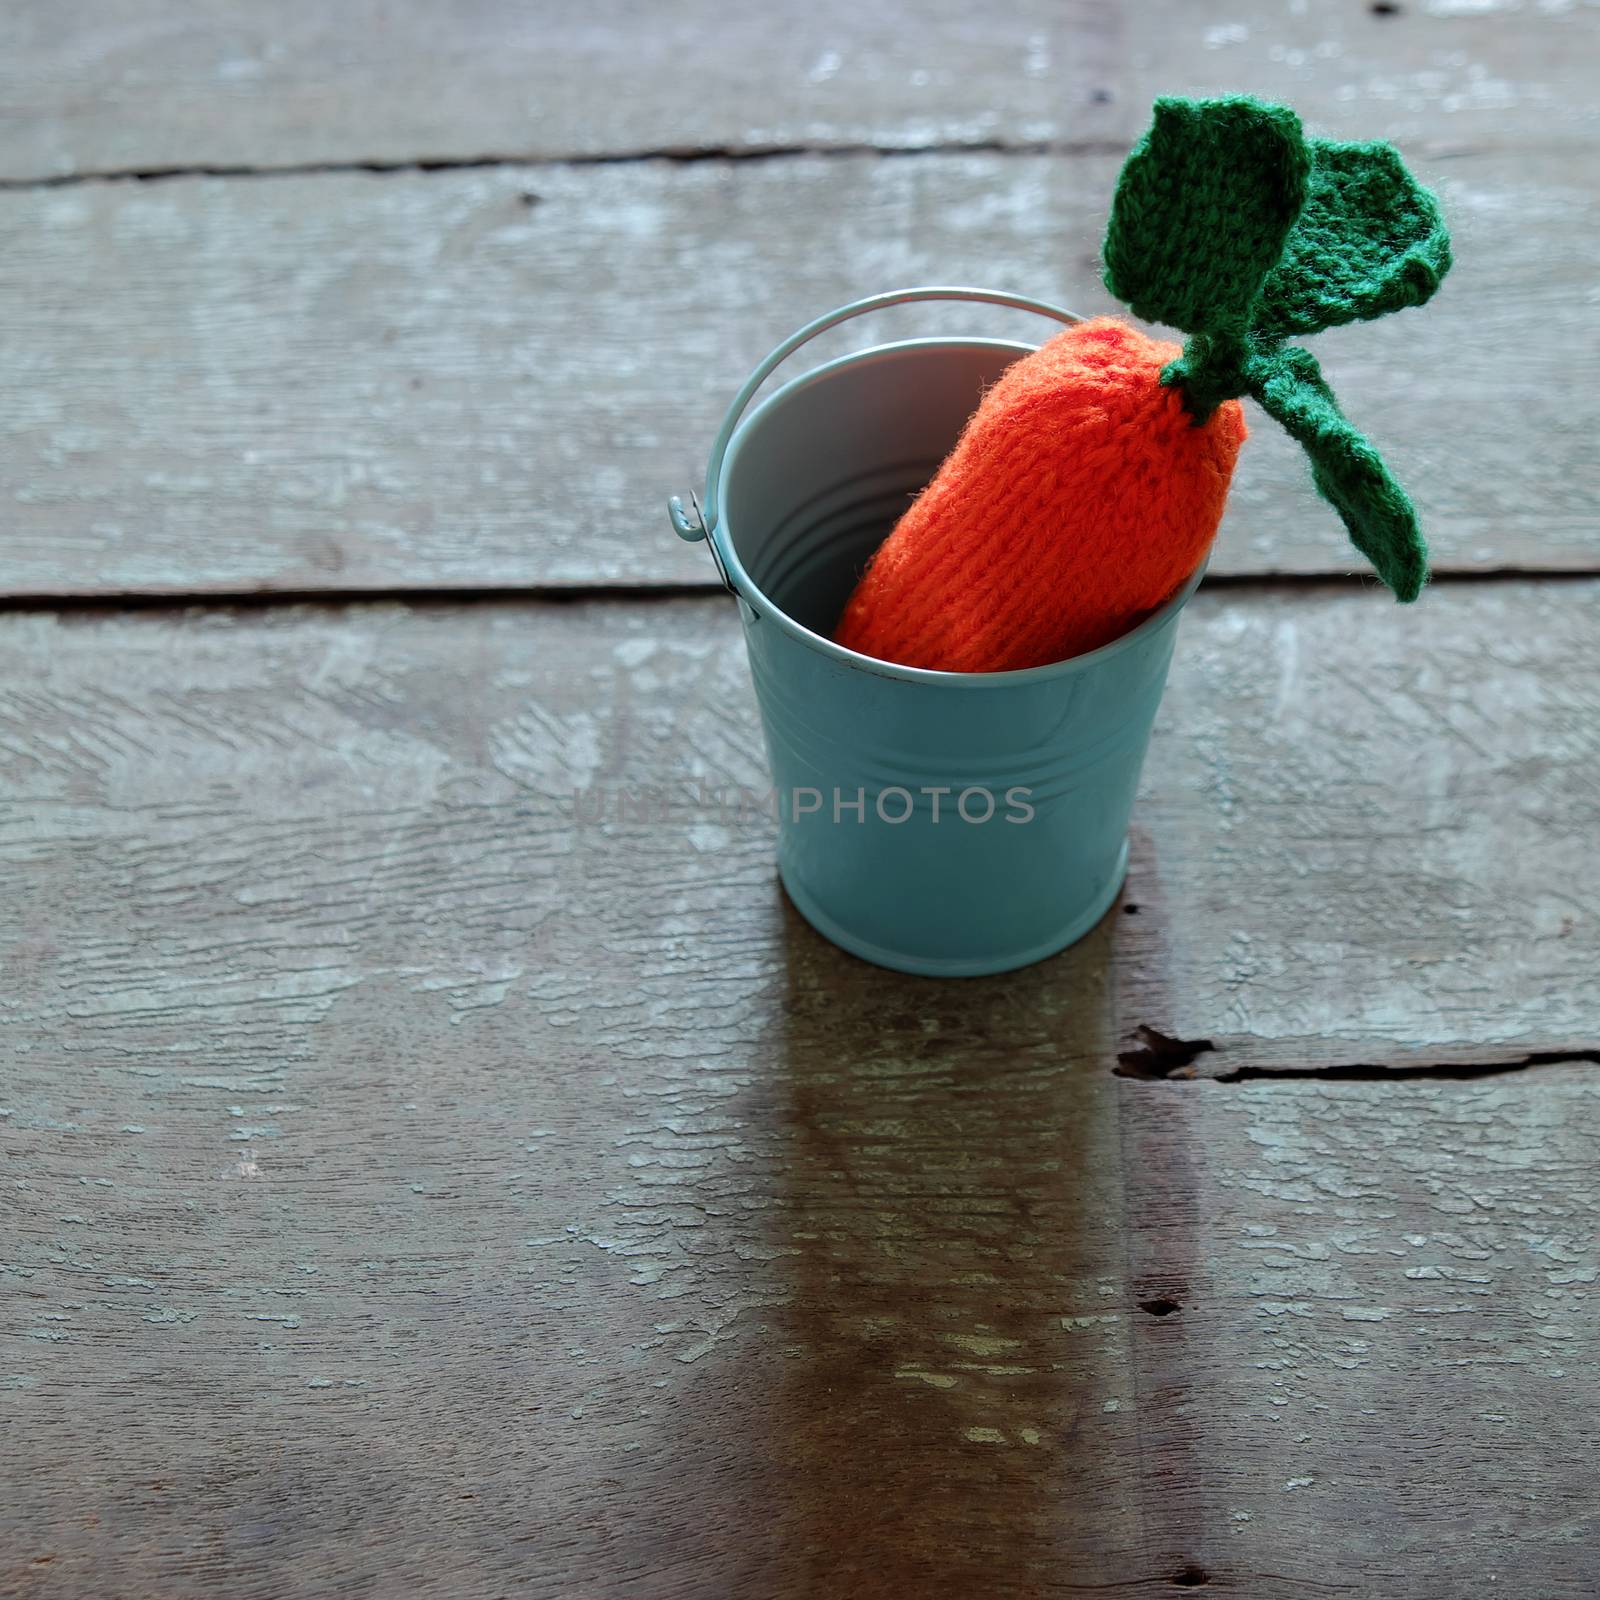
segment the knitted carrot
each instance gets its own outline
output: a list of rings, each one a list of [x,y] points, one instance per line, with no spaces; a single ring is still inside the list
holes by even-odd
[[[875,555],[847,605],[834,637],[845,647],[902,664],[962,671],[1012,670],[1063,659],[1111,641],[1165,602],[1199,566],[1213,542],[1245,426],[1237,396],[1252,395],[1308,452],[1315,486],[1340,514],[1354,543],[1402,602],[1416,599],[1428,573],[1415,509],[1369,442],[1345,420],[1312,355],[1284,340],[1428,300],[1451,263],[1448,237],[1433,196],[1416,184],[1391,145],[1310,139],[1290,109],[1245,97],[1205,101],[1158,99],[1151,128],[1130,154],[1117,185],[1104,249],[1106,286],[1139,315],[1190,335],[1180,351],[1110,317],[1076,324],[1009,368],[986,395],[951,454]]]

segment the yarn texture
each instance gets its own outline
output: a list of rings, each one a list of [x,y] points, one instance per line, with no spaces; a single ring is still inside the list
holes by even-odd
[[[1119,636],[1172,595],[1198,566],[1213,538],[1246,425],[1238,401],[1225,402],[1203,426],[1196,427],[1178,390],[1159,381],[1180,348],[1151,338],[1116,318],[1102,318],[1074,325],[1007,369],[987,394],[942,468],[877,552],[846,608],[834,638],[847,648],[903,664],[954,671],[1001,671],[1036,666],[1090,650]]]
[[[1103,247],[1104,277],[1108,289],[1141,317],[1192,332],[1246,334],[1264,280],[1282,258],[1292,228],[1304,209],[1310,185],[1311,160],[1292,110],[1242,97],[1217,102],[1164,98],[1155,103],[1152,126],[1133,149],[1121,173]]]
[[[1131,152],[1118,183],[1104,247],[1107,287],[1140,314],[1190,333],[1181,357],[1162,374],[1162,382],[1180,386],[1197,421],[1228,397],[1250,394],[1298,440],[1310,458],[1314,485],[1343,518],[1352,541],[1402,602],[1416,599],[1427,577],[1426,549],[1414,508],[1371,444],[1344,418],[1313,357],[1283,340],[1426,302],[1451,266],[1450,239],[1435,198],[1416,182],[1391,144],[1307,138],[1292,110],[1246,97],[1203,101],[1169,98],[1156,101],[1151,128]],[[1231,289],[1217,287],[1232,272]]]
[[[1293,110],[1245,96],[1213,100],[1161,99],[1119,178],[1104,243],[1105,285],[1139,315],[1187,334],[1181,349],[1108,317],[1073,326],[1009,368],[984,398],[949,457],[871,560],[836,629],[839,644],[892,662],[957,671],[1001,671],[1043,664],[1107,644],[1171,597],[1203,561],[1216,533],[1245,426],[1237,399],[1253,396],[1307,451],[1315,487],[1342,517],[1352,541],[1401,601],[1415,600],[1427,578],[1426,550],[1413,506],[1373,446],[1345,417],[1310,353],[1285,339],[1426,302],[1451,266],[1450,241],[1435,198],[1414,180],[1391,145],[1308,138]]]

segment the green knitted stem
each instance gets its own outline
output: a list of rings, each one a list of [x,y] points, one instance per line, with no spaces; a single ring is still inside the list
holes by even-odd
[[[1310,352],[1298,347],[1287,347],[1252,361],[1249,392],[1304,448],[1312,463],[1314,486],[1340,514],[1353,542],[1400,601],[1416,600],[1427,578],[1427,553],[1414,508],[1372,444],[1346,420]]]
[[[1251,346],[1247,338],[1229,330],[1216,333],[1196,333],[1186,342],[1181,356],[1162,370],[1161,382],[1182,387],[1186,407],[1197,425],[1203,424],[1224,401],[1246,393],[1249,382],[1247,371],[1251,357]]]
[[[1416,598],[1426,577],[1425,550],[1411,504],[1368,441],[1347,423],[1309,353],[1284,346],[1285,339],[1427,301],[1450,266],[1450,241],[1434,197],[1416,183],[1391,145],[1308,139],[1291,109],[1246,97],[1199,101],[1164,97],[1156,102],[1151,128],[1133,149],[1118,181],[1104,247],[1106,286],[1140,316],[1174,325],[1190,336],[1161,379],[1180,388],[1197,426],[1227,399],[1250,393],[1303,445],[1311,459],[1314,484],[1344,519],[1352,540],[1402,601]]]

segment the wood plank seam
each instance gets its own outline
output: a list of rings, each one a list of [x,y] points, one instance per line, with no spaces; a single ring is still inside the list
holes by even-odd
[[[538,170],[627,165],[660,162],[683,166],[722,162],[745,165],[797,158],[881,158],[890,160],[933,156],[997,155],[1002,156],[1116,157],[1126,153],[1126,142],[1105,140],[986,140],[938,141],[889,147],[860,141],[848,143],[792,142],[745,146],[727,144],[666,146],[588,153],[577,151],[543,155],[504,152],[452,158],[364,159],[252,164],[180,164],[98,169],[36,176],[0,178],[0,192],[58,189],[101,183],[151,183],[208,178],[240,179],[354,174],[405,175],[460,172],[500,168]]]
[[[663,602],[712,598],[722,590],[715,576],[702,581],[680,582],[599,583],[568,587],[563,585],[391,586],[340,589],[306,588],[123,591],[95,593],[57,592],[0,594],[0,615],[21,612],[104,613],[201,608],[254,610],[282,606],[336,607],[397,602],[415,606],[520,603],[565,605],[590,601]],[[1207,574],[1200,591],[1340,590],[1355,587],[1374,589],[1374,579],[1365,572],[1264,572]],[[1553,570],[1509,566],[1480,570],[1443,569],[1433,573],[1429,588],[1535,581],[1543,585],[1600,579],[1600,567]]]
[[[592,601],[643,601],[706,600],[722,592],[720,583],[713,576],[702,582],[651,584],[592,584],[568,588],[558,585],[485,585],[460,588],[391,586],[367,588],[134,591],[93,594],[0,594],[0,614],[22,612],[109,613],[179,609],[255,610],[295,606],[326,608],[396,603],[419,607],[517,603],[561,606]]]
[[[898,160],[926,157],[992,155],[1004,157],[1117,158],[1127,154],[1127,141],[1101,139],[1037,140],[1001,139],[945,140],[889,146],[863,141],[836,143],[802,141],[742,146],[730,144],[644,146],[603,152],[570,151],[547,154],[492,152],[459,157],[345,158],[322,161],[267,163],[192,163],[78,170],[64,173],[0,177],[0,193],[74,188],[92,184],[159,183],[189,179],[245,179],[310,176],[443,174],[496,169],[526,170],[579,169],[660,162],[680,166],[720,163],[748,166],[790,159],[857,159],[865,157]],[[1488,147],[1465,144],[1420,147],[1432,161],[1453,161],[1484,153]]]

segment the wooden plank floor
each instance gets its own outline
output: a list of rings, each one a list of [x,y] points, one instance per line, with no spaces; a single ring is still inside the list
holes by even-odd
[[[1597,25],[1593,6],[1563,2],[1521,6],[1450,0],[1307,4],[1289,0],[1235,0],[1224,7],[1181,0],[1031,0],[980,16],[954,0],[864,10],[848,0],[816,0],[775,22],[767,10],[681,0],[666,15],[645,0],[601,0],[580,10],[488,0],[448,8],[377,0],[287,0],[269,10],[237,0],[215,0],[199,12],[134,8],[122,0],[83,0],[68,31],[45,0],[17,0],[0,21],[1,178],[194,168],[610,157],[638,153],[755,153],[798,146],[922,149],[941,144],[1125,144],[1142,129],[1158,93],[1253,92],[1287,98],[1330,127],[1348,115],[1365,134],[1448,145],[1591,148],[1598,118],[1590,92]]]
[[[661,495],[694,485],[725,402],[757,358],[804,321],[862,293],[919,281],[976,282],[1107,310],[1096,258],[1112,182],[1155,92],[1255,88],[1288,95],[1330,132],[1395,136],[1447,203],[1460,262],[1427,315],[1326,335],[1317,346],[1351,414],[1377,435],[1428,513],[1442,571],[1596,570],[1600,556],[1592,489],[1569,465],[1599,424],[1600,350],[1569,323],[1591,290],[1599,119],[1590,91],[1600,20],[1594,6],[1373,11],[1367,5],[1109,6],[1027,6],[995,29],[941,3],[911,26],[855,21],[845,6],[809,7],[792,35],[753,15],[713,50],[707,21],[530,20],[525,8],[484,4],[465,18],[420,4],[211,8],[206,24],[130,23],[121,5],[97,4],[69,31],[40,3],[0,18],[0,172],[0,336],[13,380],[0,404],[8,537],[0,551],[0,593],[22,596],[704,583],[704,555],[661,535]],[[1261,418],[1213,565],[1219,574],[1343,574],[1354,561],[1312,496],[1303,456]],[[974,327],[973,314],[926,311],[861,330],[861,338]],[[980,312],[976,327],[1028,336],[1023,320]],[[174,169],[157,184],[93,178]],[[445,169],[370,172],[398,160]],[[877,129],[838,118],[869,106]]]
[[[12,523],[0,560],[0,588],[17,595],[301,591],[710,582],[709,561],[671,535],[662,496],[696,486],[724,407],[757,359],[801,323],[870,289],[937,280],[1023,287],[1091,314],[1111,308],[1095,259],[1118,159],[985,154],[894,158],[808,155],[761,163],[629,163],[584,168],[183,180],[0,192],[0,334],[23,383],[0,407]],[[1424,506],[1441,571],[1600,567],[1591,485],[1570,472],[1571,453],[1600,430],[1600,346],[1574,335],[1565,312],[1590,291],[1600,178],[1592,161],[1543,164],[1497,153],[1439,161],[1430,170],[1451,212],[1462,262],[1426,314],[1331,333],[1317,343],[1348,410],[1372,431]],[[1253,433],[1213,566],[1219,574],[1347,573],[1360,562],[1315,498],[1301,451],[1252,406]],[[1039,324],[1016,313],[929,308],[859,325],[853,343],[945,330],[1037,339]],[[1438,413],[1443,374],[1456,396],[1495,396]],[[851,348],[843,330],[823,350]]]
[[[1196,602],[1151,758],[1138,857],[1121,909],[1067,956],[1001,979],[938,984],[870,970],[822,942],[781,901],[767,826],[631,819],[613,805],[655,784],[762,783],[735,619],[721,602],[284,610],[7,620],[0,727],[8,792],[8,1103],[15,1251],[1,1326],[21,1490],[7,1528],[19,1573],[45,1561],[60,1593],[121,1579],[161,1593],[241,1575],[277,1593],[326,1573],[409,1590],[441,1561],[488,1594],[522,1574],[555,1593],[893,1592],[939,1581],[993,1593],[1167,1580],[1191,1569],[1258,1594],[1280,1581],[1399,1595],[1499,1563],[1584,1594],[1596,1511],[1579,1461],[1589,1427],[1562,1380],[1594,1365],[1593,1079],[1576,1041],[1600,1038],[1592,873],[1596,584],[1441,589],[1407,633],[1358,592],[1296,593],[1293,619],[1227,593]],[[1188,1083],[1139,1031],[1188,1036],[1213,1034]],[[1495,665],[1496,695],[1473,697],[1457,649]]]
[[[980,23],[952,5],[766,13],[603,4],[571,18],[506,6],[83,7],[70,29],[32,0],[0,19],[0,335],[12,375],[0,409],[0,1439],[0,1593],[33,1597],[372,1594],[592,1597],[1168,1594],[1589,1597],[1600,1591],[1593,1390],[1600,1241],[1600,925],[1595,346],[1581,323],[1595,258],[1594,6],[1025,5]],[[1186,617],[1144,780],[1123,901],[1071,952],[996,979],[936,983],[868,968],[815,936],[777,887],[770,823],[719,820],[695,789],[767,783],[736,617],[664,526],[663,496],[691,486],[722,402],[766,346],[827,304],[915,278],[980,279],[1104,308],[1092,260],[1109,183],[1155,92],[1228,87],[1280,94],[1337,133],[1398,136],[1443,195],[1461,244],[1458,273],[1428,311],[1323,340],[1333,380],[1427,507],[1443,578],[1410,610],[1347,578],[1341,532],[1268,422],[1258,425],[1213,571]]]

